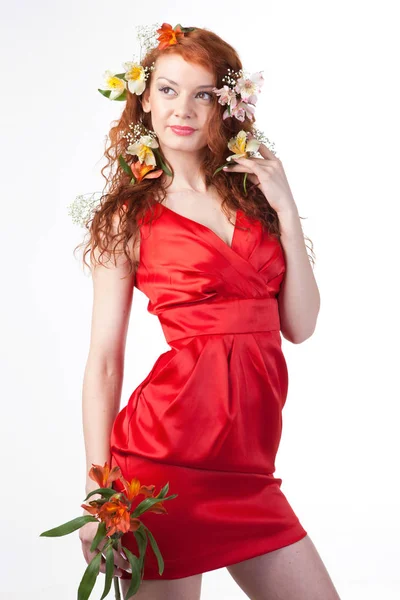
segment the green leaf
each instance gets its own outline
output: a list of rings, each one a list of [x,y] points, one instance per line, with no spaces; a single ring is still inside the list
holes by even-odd
[[[95,536],[92,541],[91,548],[90,546],[90,551],[93,552],[95,551],[97,547],[99,542],[106,536],[106,526],[104,522],[100,522]]]
[[[213,175],[214,177],[216,173],[220,171],[226,166],[231,166],[231,163],[227,162],[225,162],[225,163],[214,171]]]
[[[111,93],[111,90],[106,90],[98,89],[99,92],[106,97],[109,98]]]
[[[130,181],[130,184],[135,184],[136,182],[136,181],[135,177],[132,177]]]
[[[118,160],[120,165],[125,172],[132,177],[132,171],[130,167],[121,154],[118,156]],[[115,494],[115,491],[114,492]]]
[[[142,572],[143,572],[145,555],[146,554],[147,544],[148,543],[146,534],[142,527],[140,527],[140,528],[133,532],[138,546],[139,552],[139,561],[141,565]]]
[[[112,544],[107,547],[106,554],[106,572],[105,583],[103,593],[100,600],[103,600],[108,594],[110,590],[112,583],[114,571],[114,556]],[[104,547],[103,550],[104,553]]]
[[[181,28],[182,32],[186,33],[192,31],[196,29],[195,27],[184,27],[180,24],[179,24],[174,27],[174,31],[176,30],[178,26]]]
[[[134,518],[139,516],[150,508],[155,504],[161,500],[164,501],[172,499],[177,497],[177,493],[168,497],[164,497],[161,493],[158,496],[154,497],[145,498],[136,508],[131,514]]]
[[[84,574],[79,586],[78,591],[78,600],[87,600],[95,584],[99,571],[101,562],[102,554],[100,551],[93,559],[89,564]]]
[[[172,173],[163,160],[160,152],[157,148],[153,148],[155,149],[152,149],[154,153],[157,157],[160,163],[160,165],[162,169],[167,175],[172,177]]]
[[[119,101],[125,101],[127,98],[127,90],[125,89],[122,94],[115,98],[114,99],[114,100]]]
[[[40,534],[40,536],[49,537],[55,537],[62,536],[66,535],[75,531],[84,525],[89,522],[94,522],[99,520],[97,518],[91,515],[83,515],[76,518],[57,527],[50,530],[44,532]]]
[[[113,99],[117,101],[126,100],[127,94],[126,89],[117,97]],[[106,90],[98,89],[99,92],[103,95],[108,98],[110,98],[111,92],[111,90]]]
[[[158,546],[154,537],[149,529],[144,525],[143,525],[150,540],[150,543],[155,555],[156,555],[158,563],[159,569],[159,573],[161,576],[164,570],[164,562]]]
[[[122,545],[122,548],[126,555],[128,559],[132,569],[132,575],[131,582],[124,600],[128,600],[132,596],[137,593],[141,583],[141,564],[137,556],[130,552],[131,551]]]
[[[96,494],[100,494],[106,498],[107,500],[117,493],[116,491],[111,488],[107,487],[105,488],[100,488],[93,490],[88,494],[84,500],[85,503],[91,496],[92,496]],[[101,499],[97,500],[100,501],[100,500]]]

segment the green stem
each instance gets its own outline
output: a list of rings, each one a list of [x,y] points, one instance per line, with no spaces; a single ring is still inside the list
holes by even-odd
[[[247,194],[246,182],[248,174],[247,171],[244,176],[243,185],[244,191],[244,195],[248,195]]]
[[[121,600],[121,595],[119,581],[119,577],[115,576],[113,578],[114,583],[115,599],[116,600]],[[114,540],[110,539],[111,544],[115,550],[119,551],[120,550],[122,545],[119,537],[117,540]]]
[[[115,576],[114,578],[113,576],[115,595],[115,600],[121,600],[121,596],[119,584],[119,578]]]

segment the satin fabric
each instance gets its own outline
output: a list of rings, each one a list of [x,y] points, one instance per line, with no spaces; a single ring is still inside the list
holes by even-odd
[[[141,485],[156,485],[156,493],[169,481],[169,494],[178,494],[177,498],[163,503],[169,514],[144,513],[141,518],[154,535],[164,559],[164,573],[159,575],[156,557],[148,543],[143,579],[175,579],[223,567],[294,543],[308,535],[281,489],[282,479],[274,477],[276,456],[282,432],[282,411],[288,392],[288,372],[282,350],[277,296],[285,273],[284,252],[278,240],[263,230],[260,222],[238,210],[231,247],[209,228],[157,203],[151,225],[146,212],[141,222],[140,264],[137,268],[135,286],[149,298],[147,311],[157,316],[170,349],[158,357],[147,376],[133,392],[113,424],[110,442],[111,466],[118,465],[125,479],[139,478]],[[133,532],[123,535],[122,543],[137,555],[138,549]],[[113,485],[119,492],[123,486],[117,481]]]

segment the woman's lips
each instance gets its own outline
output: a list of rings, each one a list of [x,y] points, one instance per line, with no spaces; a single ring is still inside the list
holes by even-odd
[[[190,135],[196,131],[194,128],[188,127],[171,126],[172,131],[178,135],[185,136]]]

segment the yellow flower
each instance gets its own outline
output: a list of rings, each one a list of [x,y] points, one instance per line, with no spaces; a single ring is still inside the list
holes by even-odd
[[[146,73],[144,67],[138,63],[134,62],[124,62],[123,65],[125,69],[125,77],[128,82],[128,88],[130,92],[138,95],[142,94],[146,86]]]
[[[140,138],[138,142],[132,144],[127,148],[126,152],[133,155],[137,155],[141,163],[145,163],[147,165],[156,165],[156,159],[153,152],[152,152],[151,148],[158,148],[158,143],[152,136],[146,135]]]
[[[126,88],[126,82],[120,78],[115,76],[115,74],[108,70],[104,72],[105,86],[105,90],[111,90],[110,100],[114,100],[124,92]]]
[[[248,133],[242,129],[236,136],[230,139],[228,143],[228,147],[234,154],[227,157],[227,162],[235,158],[244,157],[248,157],[250,152],[255,152],[259,149],[260,143],[257,139],[254,138],[248,139]]]

